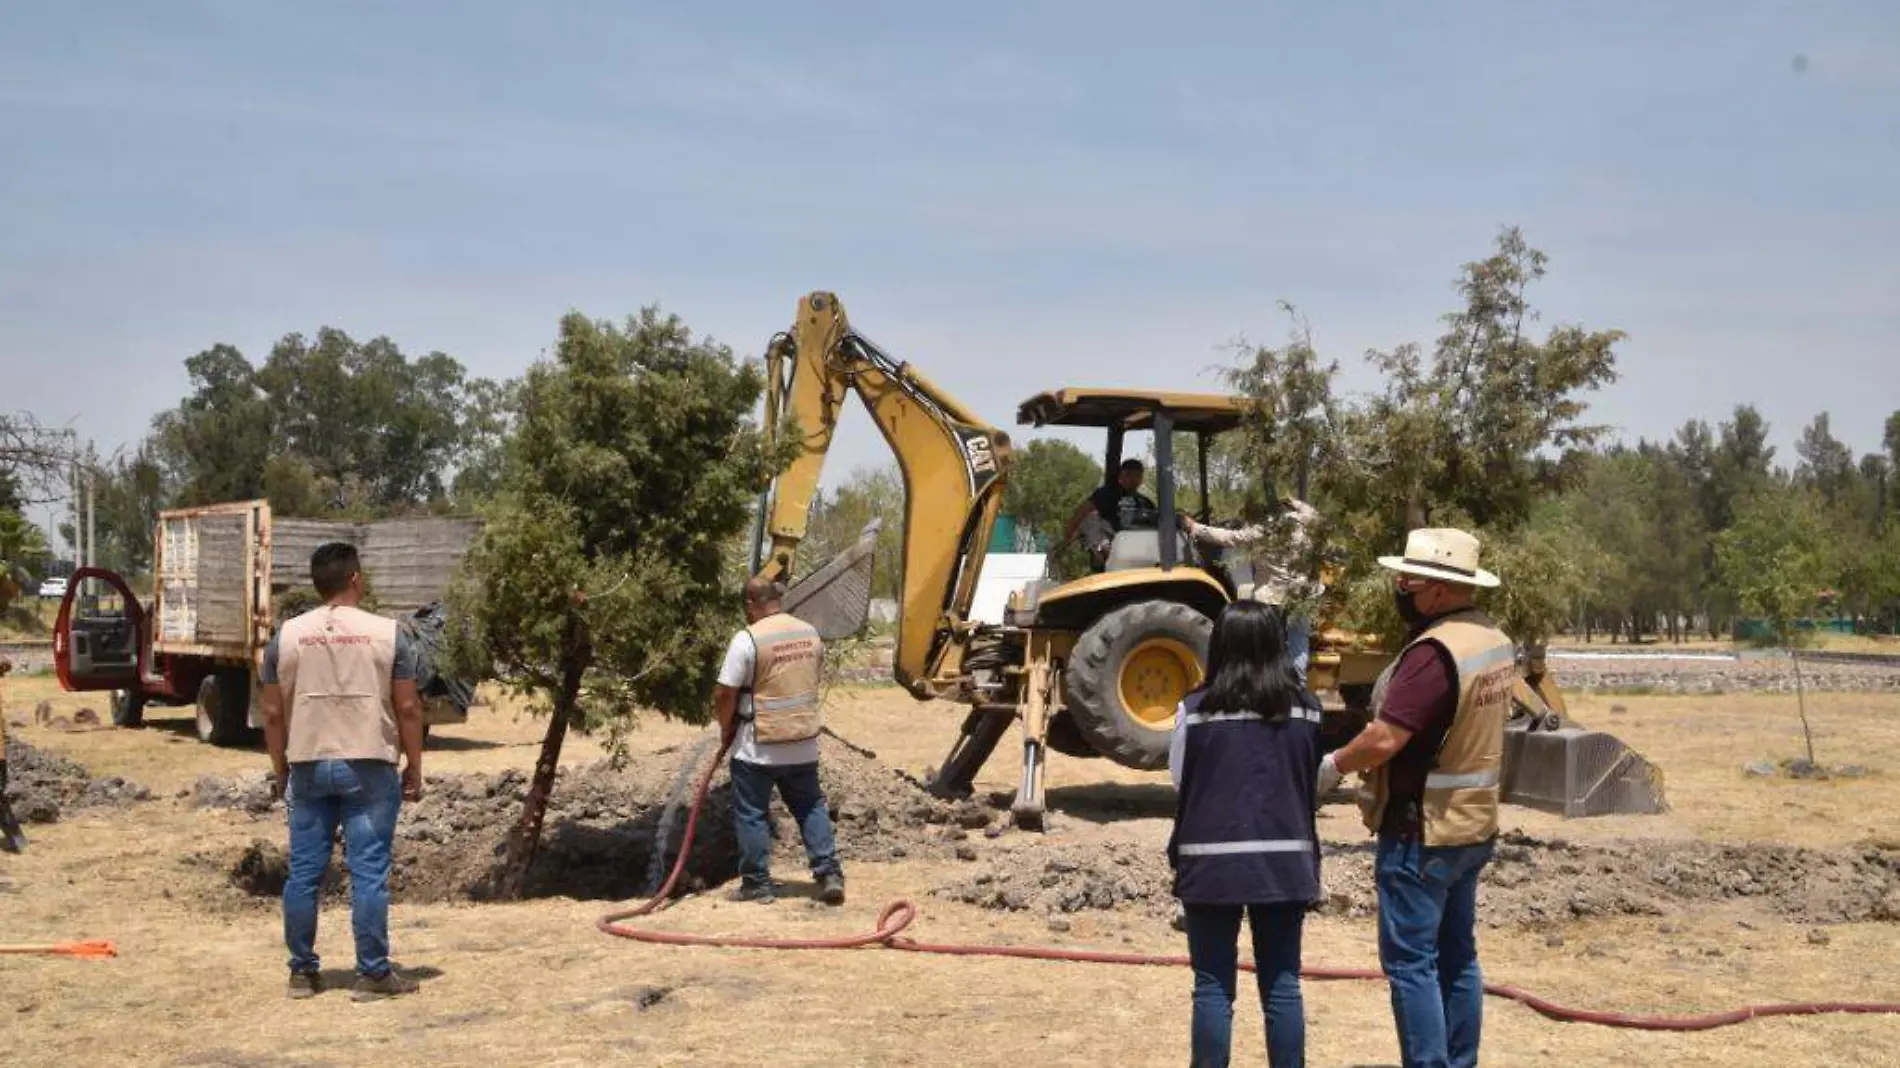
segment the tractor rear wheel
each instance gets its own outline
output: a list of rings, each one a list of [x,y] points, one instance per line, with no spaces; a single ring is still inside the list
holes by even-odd
[[[1132,603],[1108,612],[1082,633],[1071,654],[1066,675],[1068,711],[1078,731],[1099,752],[1125,767],[1149,770],[1165,767],[1177,704],[1202,681],[1213,621],[1187,605],[1162,600]]]

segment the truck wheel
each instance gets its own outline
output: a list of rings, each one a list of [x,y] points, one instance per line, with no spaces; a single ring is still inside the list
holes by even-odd
[[[249,738],[248,718],[250,691],[248,672],[240,669],[220,671],[203,679],[198,691],[196,724],[199,740],[223,747],[243,745]]]
[[[1099,752],[1125,767],[1148,770],[1165,767],[1176,706],[1202,679],[1213,621],[1187,605],[1163,601],[1145,601],[1123,606],[1104,615],[1081,634],[1070,657],[1065,686],[1070,715],[1078,731]]]
[[[145,698],[143,694],[126,689],[116,689],[110,695],[110,712],[112,721],[115,726],[123,728],[141,728]]]

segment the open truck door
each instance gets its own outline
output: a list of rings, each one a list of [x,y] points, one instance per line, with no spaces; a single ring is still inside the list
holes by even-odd
[[[53,642],[56,671],[62,687],[69,692],[110,691],[112,721],[120,727],[140,726],[144,702],[141,679],[147,647],[145,611],[125,581],[113,571],[91,567],[78,569],[69,582],[55,622]]]

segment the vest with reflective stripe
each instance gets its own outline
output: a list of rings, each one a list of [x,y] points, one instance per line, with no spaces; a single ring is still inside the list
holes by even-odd
[[[1436,642],[1449,652],[1454,663],[1458,694],[1455,714],[1425,782],[1420,813],[1421,839],[1426,846],[1472,845],[1491,838],[1498,830],[1498,804],[1504,728],[1510,713],[1511,692],[1516,679],[1514,644],[1486,615],[1475,609],[1447,616],[1430,625],[1406,646],[1406,651],[1423,642]],[[1361,794],[1362,815],[1369,830],[1378,833],[1390,796],[1386,765],[1367,773],[1368,789]],[[1374,716],[1383,706],[1387,687],[1400,658],[1395,658],[1378,680],[1373,699]]]
[[[1269,727],[1256,712],[1200,714],[1201,693],[1191,694],[1181,706],[1186,734],[1175,822],[1167,852],[1175,872],[1174,893],[1183,903],[1236,905],[1288,903],[1312,904],[1320,901],[1319,856],[1314,804],[1315,776],[1319,761],[1319,704],[1305,693],[1286,722]]]
[[[781,613],[765,618],[747,628],[756,650],[753,678],[750,691],[756,740],[763,745],[802,741],[818,736],[822,727],[820,686],[823,646],[816,629],[789,614]]]
[[[391,676],[397,639],[397,621],[354,608],[323,606],[285,622],[278,638],[278,681],[290,717],[287,756],[291,763],[325,760],[371,759],[397,763],[399,758],[399,739],[391,692]]]

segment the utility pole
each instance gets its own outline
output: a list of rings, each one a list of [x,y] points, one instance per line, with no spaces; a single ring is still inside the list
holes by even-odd
[[[92,448],[89,441],[88,454],[88,464],[86,470],[86,556],[88,566],[97,566],[96,528],[96,472],[91,462]]]
[[[73,564],[75,568],[83,566],[84,548],[82,540],[80,487],[79,482],[79,464],[75,431],[67,428],[65,435],[68,442],[67,453],[69,465],[69,483],[68,500],[71,533],[70,542],[73,554]]]

